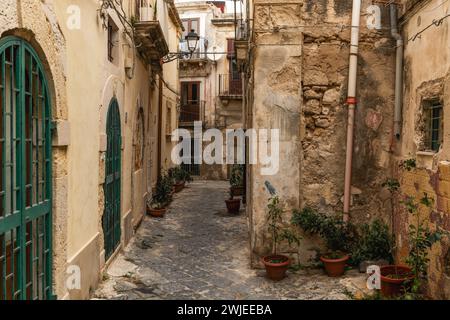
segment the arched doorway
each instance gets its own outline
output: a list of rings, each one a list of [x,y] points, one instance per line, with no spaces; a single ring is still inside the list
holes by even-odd
[[[52,180],[51,113],[51,100],[43,67],[38,56],[29,43],[17,37],[6,37],[0,41],[0,156],[2,163],[0,171],[0,300],[11,299],[52,299]]]
[[[119,105],[114,97],[109,106],[106,124],[106,132],[108,141],[106,153],[106,160],[105,171],[106,169],[104,190],[105,194],[105,207],[103,215],[103,230],[105,245],[105,259],[108,260],[120,245],[121,229],[121,204],[120,200],[121,190],[121,151],[122,141]]]
[[[104,187],[105,201],[104,212],[102,220],[104,236],[105,256],[106,261],[110,258],[119,246],[121,241],[121,127],[119,106],[117,101],[114,97],[109,106],[107,117],[106,132],[107,130],[107,145],[105,171],[106,170]]]

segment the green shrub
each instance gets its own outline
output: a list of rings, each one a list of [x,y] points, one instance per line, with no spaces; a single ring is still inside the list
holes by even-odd
[[[168,175],[163,175],[158,177],[155,193],[152,195],[152,199],[150,204],[152,208],[159,209],[166,208],[172,200],[172,196],[173,182],[172,178]]]
[[[386,224],[379,220],[376,220],[370,224],[364,224],[359,230],[359,236],[355,246],[354,252],[352,254],[352,264],[357,265],[363,261],[384,259],[391,263],[393,262],[392,250],[393,248],[393,240],[388,227]]]
[[[184,182],[192,182],[193,180],[192,175],[191,177],[190,173],[183,169],[179,166],[171,168],[168,171],[168,175],[172,178],[173,182],[177,183]]]
[[[232,168],[230,179],[230,185],[233,187],[242,187],[244,184],[244,165],[233,165]]]
[[[324,214],[316,212],[316,211],[310,208],[306,208],[300,211],[295,210],[293,214],[292,221],[293,224],[298,226],[306,232],[310,234],[317,234],[321,236],[325,242],[330,254],[333,256],[339,255],[339,253],[351,253],[354,245],[355,237],[355,233],[354,226],[349,223],[345,223],[341,217],[335,216],[328,216]]]

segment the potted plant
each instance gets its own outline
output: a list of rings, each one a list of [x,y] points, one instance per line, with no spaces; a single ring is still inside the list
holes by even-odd
[[[359,267],[361,272],[366,272],[367,266],[375,264],[378,265],[387,265],[393,263],[393,249],[394,243],[393,238],[390,233],[389,228],[385,223],[380,220],[375,220],[369,224],[365,224],[358,228],[358,238],[355,243],[355,247],[351,255],[351,264]]]
[[[244,194],[244,165],[233,165],[232,168],[230,179],[231,191],[233,194],[233,196],[243,196]]]
[[[169,175],[172,179],[173,180],[174,192],[177,193],[181,192],[184,189],[187,182],[192,182],[193,180],[189,172],[186,171],[179,166],[169,169],[168,173]]]
[[[272,254],[267,256],[263,257],[262,261],[265,267],[267,277],[272,280],[278,281],[284,279],[286,275],[286,272],[290,264],[291,260],[289,257],[278,253],[278,245],[282,240],[287,240],[290,247],[293,243],[300,244],[300,238],[288,228],[286,228],[283,222],[283,217],[284,210],[277,195],[272,194],[272,196],[269,200],[267,208],[268,208],[267,220],[268,224],[268,230],[272,237]]]
[[[227,208],[229,214],[239,214],[241,205],[241,199],[239,198],[234,198],[233,194],[234,193],[230,191],[230,198],[227,200],[225,200]]]
[[[325,240],[328,251],[324,254],[320,255],[320,259],[324,265],[326,273],[331,277],[338,277],[344,274],[347,262],[350,258],[349,254],[352,250],[355,237],[354,227],[350,224],[343,221],[342,217],[333,217],[318,213],[314,210],[310,208],[306,208],[301,211],[295,210],[292,219],[292,223],[300,227],[306,232],[310,234],[318,234]]]
[[[172,199],[172,179],[167,175],[163,175],[158,178],[157,184],[151,200],[149,204],[147,204],[147,213],[154,217],[163,217],[167,211],[167,207]]]
[[[402,202],[407,212],[413,216],[414,222],[410,224],[408,233],[409,237],[409,253],[405,261],[407,265],[391,265],[381,267],[381,292],[383,296],[388,297],[399,296],[403,294],[408,298],[419,298],[423,280],[426,279],[429,259],[428,256],[428,251],[434,243],[440,240],[444,233],[439,231],[432,232],[421,217],[419,210],[421,205],[428,209],[432,209],[433,201],[425,192],[423,197],[418,204],[413,197],[409,196]]]
[[[182,173],[182,169],[179,167],[173,167],[168,170],[168,174],[172,180],[173,182],[174,193],[178,193],[182,191],[185,185],[185,181],[183,180]]]

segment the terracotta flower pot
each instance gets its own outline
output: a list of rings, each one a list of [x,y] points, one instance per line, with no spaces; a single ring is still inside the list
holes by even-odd
[[[325,268],[326,273],[331,277],[338,277],[342,276],[345,272],[345,269],[346,263],[349,259],[349,255],[347,255],[343,257],[338,259],[330,259],[322,256],[320,259],[323,263]]]
[[[290,260],[287,256],[281,255],[271,255],[263,258],[262,261],[265,266],[266,270],[266,274],[269,279],[276,281],[280,281],[286,277],[286,272],[290,264]]]
[[[381,277],[381,292],[384,297],[393,297],[401,295],[406,290],[407,290],[410,283],[414,278],[411,268],[405,266],[395,265],[388,265],[380,267]]]
[[[162,218],[166,214],[167,210],[166,208],[159,209],[155,209],[147,207],[147,214],[153,217],[158,218]]]
[[[185,186],[185,182],[177,182],[179,183],[175,183],[174,186],[174,192],[177,193],[181,192],[184,188]]]
[[[245,192],[245,191],[243,186],[239,186],[241,187],[231,187],[231,191],[234,197],[235,196],[243,196]]]
[[[225,200],[229,215],[230,214],[239,214],[240,210],[241,203],[241,199],[227,199],[229,200]]]

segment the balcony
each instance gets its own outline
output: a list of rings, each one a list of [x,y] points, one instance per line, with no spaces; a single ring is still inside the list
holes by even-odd
[[[238,21],[237,30],[237,36],[235,42],[236,58],[239,65],[241,66],[247,62],[248,56],[249,45],[250,29],[249,22],[245,20],[240,20]]]
[[[180,78],[193,77],[207,77],[211,72],[211,62],[208,58],[206,53],[208,49],[208,39],[201,38],[198,42],[197,49],[191,56],[186,41],[180,42],[179,49],[180,52],[185,53],[182,57],[179,62],[179,74]]]
[[[200,121],[205,122],[205,108],[206,102],[197,100],[185,101],[187,102],[182,103],[180,112],[179,123],[179,127],[192,127],[195,121]]]
[[[146,63],[152,66],[153,69],[157,70],[161,70],[161,59],[169,53],[169,49],[162,29],[159,21],[155,20],[156,16],[149,0],[136,0],[136,12],[134,25],[135,31],[135,41],[139,52],[144,59]]]
[[[243,84],[240,75],[232,74],[220,74],[219,77],[219,96],[221,100],[241,100],[243,96],[243,92],[242,87]]]
[[[194,51],[192,55],[190,54],[187,42],[188,41],[182,40],[179,45],[180,47],[180,52],[181,52],[185,53],[184,58],[183,56],[182,60],[197,60],[201,59],[206,60],[207,56],[206,52],[208,51],[208,40],[204,38],[200,38],[198,42],[196,51]]]

